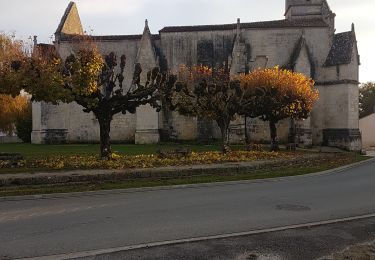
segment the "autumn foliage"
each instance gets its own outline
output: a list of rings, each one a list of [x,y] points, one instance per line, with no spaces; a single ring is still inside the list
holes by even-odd
[[[13,134],[15,130],[15,124],[17,120],[24,117],[28,113],[28,109],[30,105],[29,100],[24,96],[20,96],[13,97],[9,95],[0,95],[0,131],[4,132],[8,134]]]
[[[3,46],[3,59],[0,68],[0,93],[16,95],[22,90],[32,94],[32,101],[42,101],[56,104],[60,102],[69,103],[73,101],[82,106],[84,112],[92,112],[97,118],[100,128],[100,139],[101,143],[100,152],[102,158],[110,158],[111,154],[110,137],[110,126],[114,115],[118,114],[135,113],[138,106],[149,104],[155,108],[159,108],[158,100],[160,95],[158,90],[170,80],[174,83],[173,78],[155,68],[147,74],[147,83],[140,82],[142,69],[139,63],[135,65],[132,83],[128,86],[123,85],[125,78],[124,74],[126,63],[126,56],[117,57],[114,52],[102,56],[95,44],[89,36],[77,36],[73,41],[73,53],[63,60],[56,52],[54,48],[48,45],[37,45],[30,56],[19,48],[22,44],[5,38]],[[6,55],[8,49],[14,50],[12,55]]]
[[[101,160],[96,156],[89,155],[61,156],[49,156],[41,158],[29,158],[20,162],[19,167],[32,169],[32,168],[57,170],[60,169],[120,169],[143,168],[147,168],[171,166],[177,166],[221,163],[228,162],[242,162],[258,160],[271,160],[281,158],[287,158],[292,159],[298,154],[276,152],[256,151],[232,151],[224,154],[217,151],[213,151],[209,152],[193,152],[190,156],[182,158],[172,157],[174,158],[161,158],[153,154],[147,155],[139,155],[133,156],[115,153],[112,154],[113,160]],[[9,162],[4,161],[0,163],[0,168],[9,168]]]
[[[362,118],[372,114],[375,113],[375,82],[368,82],[363,84],[362,84],[359,89],[359,106],[360,118]]]
[[[213,69],[203,66],[197,66],[190,68],[183,66],[179,69],[178,81],[176,84],[176,90],[172,99],[173,108],[183,115],[195,116],[215,121],[219,127],[221,131],[223,143],[223,152],[229,151],[229,134],[228,129],[231,122],[240,109],[243,92],[238,81],[231,80],[229,72],[224,69]]]
[[[273,68],[260,69],[247,74],[240,75],[241,86],[244,90],[244,100],[241,114],[254,118],[258,117],[265,121],[268,121],[270,125],[271,141],[274,149],[278,150],[277,133],[276,124],[281,120],[288,118],[299,119],[307,119],[314,105],[318,98],[318,91],[314,89],[314,81],[302,74],[279,68],[278,66]]]

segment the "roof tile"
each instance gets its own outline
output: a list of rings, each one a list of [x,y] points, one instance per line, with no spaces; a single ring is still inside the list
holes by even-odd
[[[337,34],[334,35],[333,44],[331,48],[330,52],[325,63],[325,66],[334,66],[343,64],[347,64],[351,63],[352,57],[352,51],[354,46],[355,40],[355,36],[353,32],[349,31],[350,32],[345,32]]]
[[[300,19],[291,21],[287,19],[261,22],[241,23],[241,29],[247,29],[277,28],[300,27],[326,27],[328,26],[322,19],[318,19]],[[203,31],[226,30],[235,30],[237,27],[237,23],[233,24],[211,25],[182,26],[165,27],[159,31],[162,33],[175,32],[186,32]]]

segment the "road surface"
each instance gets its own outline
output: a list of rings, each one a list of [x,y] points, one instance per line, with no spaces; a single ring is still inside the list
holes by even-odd
[[[348,217],[375,213],[375,161],[340,172],[321,175],[309,175],[280,179],[216,185],[199,185],[194,187],[133,192],[108,192],[86,195],[49,196],[39,199],[0,200],[0,259],[42,256],[119,247],[153,242],[233,233]]]

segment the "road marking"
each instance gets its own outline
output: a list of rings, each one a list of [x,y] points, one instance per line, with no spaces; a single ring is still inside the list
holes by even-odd
[[[231,233],[218,235],[199,237],[182,239],[165,241],[142,244],[119,247],[115,248],[96,250],[65,254],[45,256],[29,258],[23,258],[20,260],[64,260],[87,257],[92,257],[100,255],[108,254],[131,250],[148,248],[172,245],[204,241],[221,239],[245,236],[267,233],[277,232],[295,229],[308,228],[340,223],[366,219],[375,217],[375,213],[358,216],[330,220],[314,222],[277,227],[265,229],[255,230],[244,232]]]

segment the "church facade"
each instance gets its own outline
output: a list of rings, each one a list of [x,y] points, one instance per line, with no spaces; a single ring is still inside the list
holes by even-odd
[[[348,32],[335,33],[335,17],[326,0],[285,0],[285,19],[272,21],[243,23],[239,20],[232,24],[167,27],[161,29],[157,35],[151,34],[147,20],[142,34],[136,35],[92,36],[102,54],[114,51],[118,56],[125,54],[127,58],[125,86],[130,86],[134,65],[139,62],[145,72],[156,66],[176,72],[181,64],[189,66],[203,64],[211,67],[228,66],[233,75],[254,70],[258,68],[278,66],[302,73],[314,79],[320,96],[309,119],[293,123],[289,119],[279,123],[278,132],[281,142],[287,142],[288,136],[291,126],[296,127],[299,144],[303,146],[320,145],[336,146],[350,150],[361,150],[361,135],[359,130],[358,87],[360,58],[358,52],[354,24]],[[182,116],[175,112],[165,111],[157,112],[149,106],[138,107],[136,114],[116,115],[111,126],[111,139],[116,142],[155,143],[162,141],[174,141],[219,138],[219,131],[215,123],[196,118]],[[99,125],[93,114],[84,113],[81,107],[75,103],[54,105],[41,102],[33,104],[33,122],[32,143],[58,143],[99,142]],[[66,10],[56,32],[53,46],[43,46],[54,48],[65,59],[73,50],[72,36],[84,33],[76,5],[72,1]],[[257,119],[245,119],[237,118],[230,127],[231,138],[232,142],[243,142],[246,130],[254,142],[267,142],[269,138],[268,124]]]

